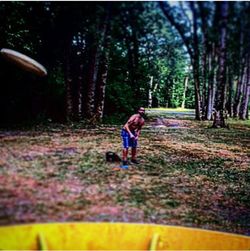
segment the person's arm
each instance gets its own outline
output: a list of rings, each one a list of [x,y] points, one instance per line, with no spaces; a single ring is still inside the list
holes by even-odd
[[[141,128],[137,130],[136,131],[136,135],[135,139],[138,140],[141,130]]]
[[[141,132],[142,126],[144,125],[144,121],[138,128],[136,131],[136,135],[135,139],[137,140],[138,139]]]

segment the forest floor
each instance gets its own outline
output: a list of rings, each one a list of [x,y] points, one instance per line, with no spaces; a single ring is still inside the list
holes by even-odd
[[[209,129],[210,122],[197,122],[192,119],[193,112],[182,112],[172,113],[161,110],[147,111],[148,118],[141,134],[139,150],[140,165],[130,165],[128,170],[119,169],[119,163],[106,163],[105,158],[105,153],[110,150],[121,155],[121,145],[120,132],[121,126],[111,126],[105,125],[93,128],[87,128],[80,125],[76,126],[54,125],[47,127],[37,127],[30,130],[0,131],[0,225],[40,222],[89,221],[122,222],[137,222],[187,226],[250,235],[250,191],[249,187],[250,181],[250,123],[230,120],[230,129]]]

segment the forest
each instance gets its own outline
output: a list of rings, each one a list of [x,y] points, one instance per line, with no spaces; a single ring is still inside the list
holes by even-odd
[[[0,50],[5,48],[17,51],[39,62],[47,71],[47,76],[40,76],[24,69],[8,60],[0,52],[0,249],[11,249],[1,246],[1,227],[15,224],[57,222],[131,222],[191,227],[249,236],[250,222],[249,204],[250,198],[250,140],[249,100],[250,89],[250,2],[245,1],[42,1],[0,1]],[[121,129],[131,115],[136,113],[139,107],[145,107],[145,123],[142,128],[137,147],[139,164],[129,164],[127,169],[121,168],[121,159],[109,163],[105,157],[109,150],[122,158]]]
[[[249,84],[249,2],[129,2],[88,2],[82,3],[72,2],[2,2],[0,6],[1,35],[0,42],[2,48],[14,49],[34,58],[46,67],[49,73],[47,78],[40,78],[22,71],[2,59],[0,76],[1,82],[1,124],[28,121],[44,122],[49,121],[87,121],[91,123],[122,120],[139,106],[176,108],[178,107],[195,109],[195,119],[200,120],[214,120],[213,125],[217,127],[225,127],[225,117],[232,117],[244,120],[248,118],[249,96],[250,89]]]

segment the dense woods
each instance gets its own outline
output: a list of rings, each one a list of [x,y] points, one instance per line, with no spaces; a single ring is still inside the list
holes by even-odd
[[[250,85],[249,68],[250,21],[249,12],[250,6],[249,2],[54,2],[1,2],[0,7],[0,48],[10,48],[21,52],[36,59],[48,69],[48,77],[42,78],[23,71],[0,57],[1,101],[0,110],[1,124],[28,121],[80,121],[85,120],[92,123],[119,120],[139,106],[151,107],[194,108],[197,120],[213,120],[213,127],[226,127],[225,118],[229,117],[248,119]]]
[[[249,131],[250,59],[250,2],[198,1],[184,2],[162,1],[104,1],[100,2],[72,1],[0,1],[0,215],[0,225],[53,222],[131,222],[192,227],[241,234],[250,235],[249,193],[250,174]],[[121,137],[121,126],[141,106],[146,108],[145,124],[142,128],[136,150],[139,164],[132,161],[132,155],[128,155],[128,167],[120,158],[124,152]],[[4,58],[3,48],[15,50],[36,60],[46,68],[48,74],[43,77],[33,72],[26,71]],[[150,241],[154,243],[164,241],[169,249],[169,237],[155,232]],[[42,242],[46,235],[31,235]],[[109,155],[116,157],[116,161],[110,163]],[[12,249],[3,247],[0,239],[0,250]],[[7,238],[15,239],[15,231]],[[70,240],[69,236],[62,238],[62,242]],[[144,248],[158,249],[150,244]],[[140,116],[132,124],[142,121]],[[41,245],[39,249],[48,249]],[[185,247],[185,242],[179,244]]]

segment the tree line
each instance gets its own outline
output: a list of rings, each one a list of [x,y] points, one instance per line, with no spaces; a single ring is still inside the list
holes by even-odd
[[[211,119],[214,111],[216,126],[223,126],[226,110],[231,117],[248,118],[249,88],[249,13],[249,2],[180,2],[176,4],[165,2],[29,2],[1,2],[0,7],[0,46],[17,50],[33,57],[47,67],[49,73],[47,79],[40,79],[18,70],[0,58],[2,90],[0,100],[1,119],[10,121],[35,118],[74,121],[87,120],[93,123],[100,122],[104,119],[121,119],[139,106],[152,107],[184,107],[196,109],[196,119]]]
[[[249,60],[250,42],[250,7],[249,2],[231,2],[219,1],[217,2],[189,2],[185,3],[179,2],[179,6],[172,6],[166,2],[160,2],[161,8],[167,18],[180,35],[190,57],[195,90],[195,99],[196,119],[201,120],[201,119],[210,120],[214,114],[214,127],[225,127],[225,119],[226,113],[231,117],[243,119],[248,118],[248,109],[250,90]]]

